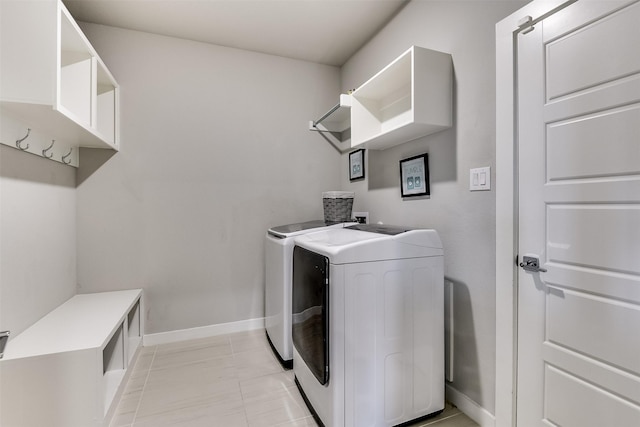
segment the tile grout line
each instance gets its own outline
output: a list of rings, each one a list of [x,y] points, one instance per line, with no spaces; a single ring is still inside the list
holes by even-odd
[[[153,355],[150,362],[142,389],[138,403],[135,410],[133,419],[130,427],[134,427],[137,420],[137,418],[138,414],[147,384],[156,354],[158,346],[156,345],[153,352]]]
[[[241,383],[246,380],[258,378],[263,378],[267,376],[276,375],[286,372],[278,362],[279,371],[260,375],[242,380],[238,377],[238,387],[239,385],[242,401],[243,411],[248,427],[252,427],[251,426],[247,412],[247,406],[245,400],[245,394],[243,391]],[[230,338],[230,342],[232,351],[232,355],[234,359],[234,370],[235,368],[235,356],[243,353],[247,353],[253,351],[257,349],[266,349],[271,356],[272,353],[271,348],[265,343],[259,346],[241,351],[236,352]],[[300,419],[290,420],[286,422],[280,423],[277,425],[284,425],[288,422],[297,421],[303,418],[298,418]]]
[[[301,421],[307,419],[313,419],[313,416],[307,416],[299,418],[298,418],[294,420],[291,420],[280,423],[279,423],[274,427],[284,426],[289,424],[289,426],[292,422],[296,422]],[[314,421],[315,423],[315,420]]]
[[[235,357],[239,354],[256,350],[254,349],[249,349],[242,351],[236,352],[233,345],[233,344],[230,338],[229,340],[232,352],[233,361],[234,367],[238,381],[238,387],[239,387],[242,400],[242,406],[245,417],[246,422],[248,427],[250,426],[249,418],[247,412],[247,406],[245,400],[245,394],[243,391],[241,383],[245,380],[240,379],[237,375],[237,370]],[[263,377],[272,374],[266,374],[262,375],[253,378]]]
[[[233,367],[234,376],[236,378],[242,401],[242,412],[244,416],[247,426],[249,426],[249,419],[246,411],[245,398],[242,388],[240,379],[237,374],[237,371],[235,363],[235,353],[231,338],[227,337],[228,342],[231,350],[231,355]]]
[[[457,412],[459,413],[452,414],[448,416],[427,422],[426,424],[421,424],[415,427],[421,427],[436,426],[440,423],[458,416],[462,413],[461,412]]]

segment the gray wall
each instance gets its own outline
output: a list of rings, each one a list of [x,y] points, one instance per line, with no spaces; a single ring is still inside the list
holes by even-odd
[[[76,214],[75,169],[34,155],[28,154],[0,144],[0,330],[11,330],[11,339],[76,293]]]
[[[110,157],[106,151],[82,150],[78,175],[78,281],[81,292],[143,287],[147,301],[146,333],[157,333],[264,317],[264,234],[272,226],[322,217],[322,191],[339,189],[341,156],[316,133],[308,131],[308,122],[330,108],[339,92],[339,68],[92,24],[82,24],[82,28],[121,86],[121,152]]]
[[[76,292],[90,292],[143,287],[147,300],[147,334],[263,317],[263,235],[268,226],[322,217],[321,191],[340,189],[357,191],[354,209],[370,211],[371,221],[437,228],[445,245],[445,275],[454,283],[455,329],[454,387],[492,413],[494,409],[495,353],[495,192],[468,192],[468,169],[490,165],[495,175],[495,67],[494,24],[527,2],[516,1],[412,1],[340,70],[327,66],[91,24],[82,27],[121,85],[122,151],[82,150],[76,185],[73,169],[0,146],[0,269],[0,328],[18,333]],[[455,71],[455,128],[382,152],[367,151],[367,180],[350,184],[346,175],[348,156],[340,156],[320,136],[307,130],[307,123],[337,102],[338,92],[357,87],[412,44],[452,53]],[[429,152],[432,190],[430,199],[402,201],[399,194],[398,159]]]
[[[445,247],[445,275],[454,287],[454,379],[452,386],[493,414],[495,403],[495,192],[469,192],[469,168],[490,166],[495,177],[495,23],[527,3],[523,1],[413,1],[407,5],[383,30],[346,63],[342,69],[342,91],[356,88],[411,46],[416,45],[453,54],[454,74],[454,128],[383,151],[367,151],[368,162],[365,181],[350,183],[346,175],[348,168],[348,155],[343,155],[343,189],[355,191],[354,211],[370,211],[370,221],[438,229]],[[425,152],[429,154],[431,197],[427,199],[403,201],[400,196],[398,160]]]

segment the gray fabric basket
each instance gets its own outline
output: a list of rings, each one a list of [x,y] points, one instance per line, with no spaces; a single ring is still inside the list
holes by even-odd
[[[330,192],[323,192],[323,198],[324,218],[325,222],[346,222],[352,220],[352,209],[354,196],[353,192],[330,191]]]

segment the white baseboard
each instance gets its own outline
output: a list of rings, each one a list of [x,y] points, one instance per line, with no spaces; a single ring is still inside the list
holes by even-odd
[[[495,416],[464,394],[452,387],[451,385],[447,384],[446,387],[446,399],[455,406],[462,412],[482,427],[495,427]]]
[[[260,329],[265,327],[265,318],[255,318],[241,321],[226,323],[173,331],[150,334],[145,334],[143,338],[143,346],[150,346],[170,343],[194,339],[206,338],[226,334]]]

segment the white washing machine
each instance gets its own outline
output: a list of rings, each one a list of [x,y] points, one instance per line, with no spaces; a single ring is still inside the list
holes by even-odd
[[[267,335],[273,349],[282,364],[286,367],[291,367],[292,359],[291,316],[291,292],[292,254],[295,236],[330,228],[341,228],[355,223],[327,223],[321,219],[307,222],[284,225],[271,228],[267,231],[265,242],[265,323]]]
[[[358,225],[341,229],[323,230],[297,237],[293,255],[293,366],[296,382],[307,402],[321,423],[327,427],[367,427],[394,426],[441,412],[444,408],[444,303],[443,248],[437,231],[370,225]]]

